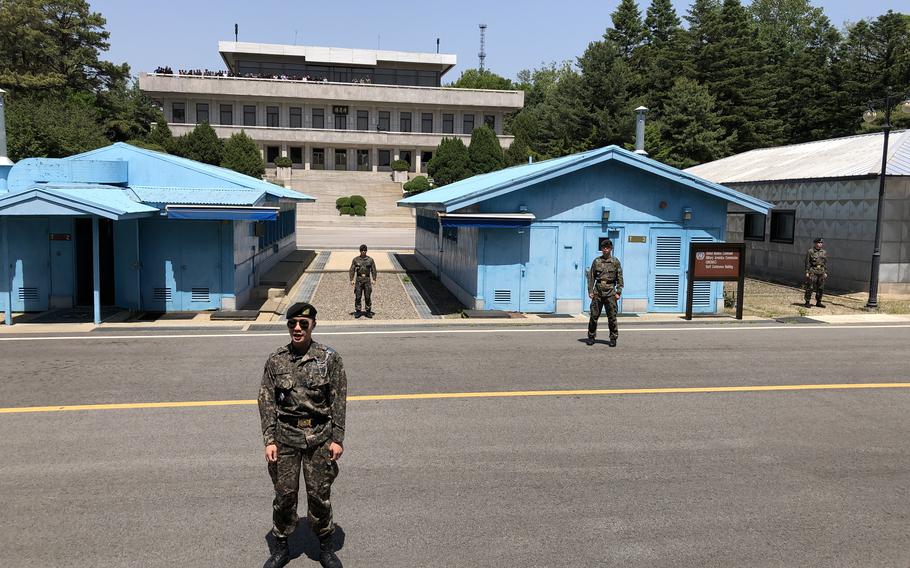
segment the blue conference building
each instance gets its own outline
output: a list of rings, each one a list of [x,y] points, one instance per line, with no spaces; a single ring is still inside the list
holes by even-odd
[[[480,175],[403,199],[397,204],[417,209],[415,254],[469,309],[576,314],[590,307],[586,287],[587,272],[603,239],[610,238],[623,265],[625,286],[619,309],[626,312],[684,312],[689,243],[724,241],[728,212],[768,213],[773,205],[616,146],[608,147]],[[695,312],[715,312],[723,310],[722,283],[697,282],[693,304]]]
[[[120,143],[62,159],[30,158],[0,169],[0,306],[10,324],[11,313],[94,305],[95,322],[100,323],[100,306],[107,305],[138,311],[189,311],[238,308],[248,300],[260,274],[295,246],[295,203],[314,198],[234,171]]]

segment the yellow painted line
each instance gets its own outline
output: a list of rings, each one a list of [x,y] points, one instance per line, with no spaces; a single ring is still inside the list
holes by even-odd
[[[834,390],[879,389],[899,389],[910,388],[910,382],[897,382],[895,383],[863,383],[737,386],[721,387],[686,387],[652,388],[551,390],[521,391],[497,391],[371,395],[348,396],[348,401],[422,400],[433,399],[532,397],[551,396],[575,396],[645,394],[678,394],[748,392]],[[223,400],[221,401],[199,401],[103,404],[0,408],[0,414],[100,410],[175,408],[231,406],[247,406],[256,404],[256,400]]]

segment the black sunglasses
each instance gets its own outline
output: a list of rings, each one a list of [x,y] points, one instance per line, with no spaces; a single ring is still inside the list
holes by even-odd
[[[310,326],[310,322],[306,320],[300,319],[291,319],[286,321],[287,327],[293,331],[299,323],[301,330],[307,330]]]

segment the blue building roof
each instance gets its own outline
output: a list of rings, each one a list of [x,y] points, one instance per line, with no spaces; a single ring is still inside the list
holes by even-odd
[[[36,185],[16,192],[0,195],[0,215],[30,215],[53,214],[92,215],[118,220],[159,213],[158,208],[146,205],[132,198],[128,190],[122,187],[91,184],[68,184],[51,183]]]
[[[772,204],[709,181],[657,161],[613,145],[607,147],[525,165],[515,166],[486,174],[479,175],[413,196],[398,201],[398,206],[435,208],[449,213],[482,201],[517,190],[594,165],[612,160],[637,168],[737,204],[750,210],[765,214],[772,208]]]

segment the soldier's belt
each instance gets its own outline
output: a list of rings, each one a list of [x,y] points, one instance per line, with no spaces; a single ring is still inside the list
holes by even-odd
[[[301,418],[290,416],[279,415],[279,420],[287,424],[301,428],[308,428],[323,423],[323,420],[317,420],[313,418]]]

